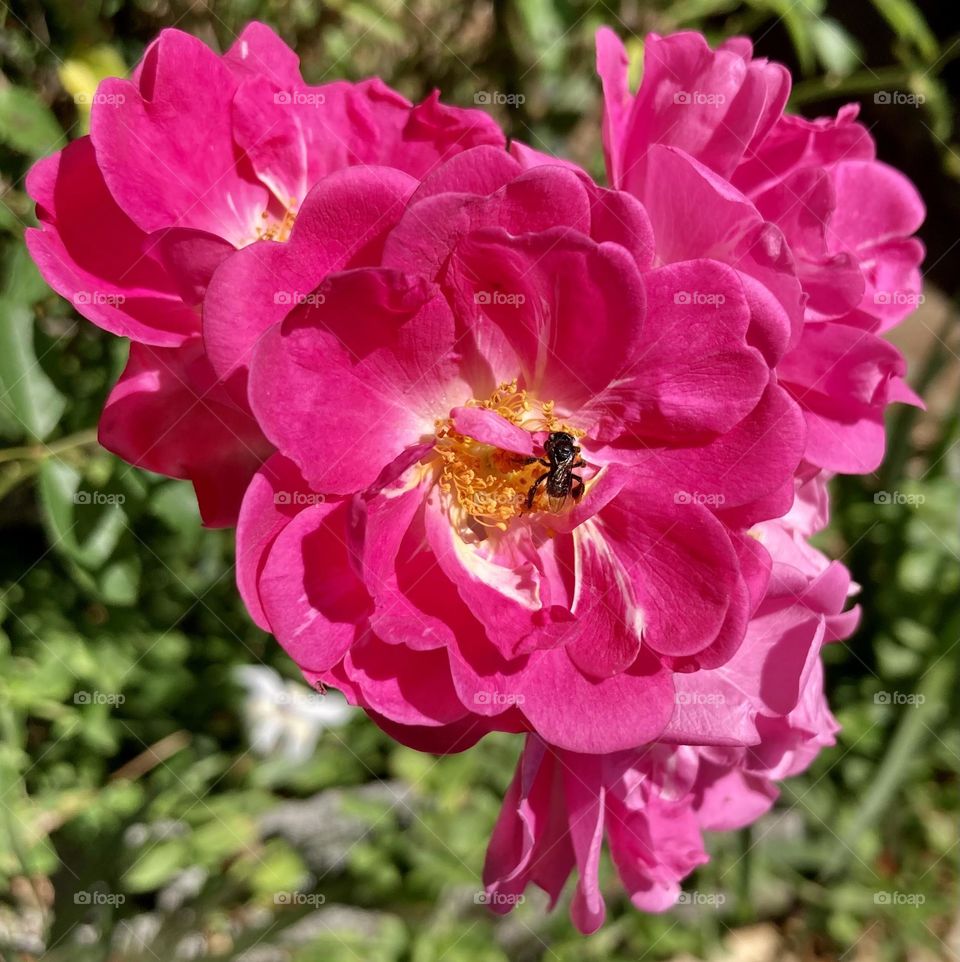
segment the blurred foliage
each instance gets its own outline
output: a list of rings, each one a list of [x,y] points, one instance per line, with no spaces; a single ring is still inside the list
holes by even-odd
[[[517,107],[493,108],[512,135],[601,171],[592,34],[601,22],[615,26],[639,56],[643,31],[697,27],[714,39],[748,32],[762,54],[787,61],[797,78],[794,106],[819,113],[860,97],[884,158],[907,169],[928,201],[928,280],[955,295],[951,257],[958,219],[956,117],[960,21],[950,5],[894,0],[688,0],[594,4],[573,0],[413,0],[87,0],[24,0],[0,8],[0,532],[0,958],[65,960],[211,958],[457,962],[625,960],[736,955],[750,939],[774,940],[769,958],[944,959],[957,944],[958,684],[958,324],[948,301],[936,332],[929,311],[908,323],[904,343],[931,411],[899,410],[890,420],[890,455],[881,475],[836,483],[833,525],[821,540],[861,583],[865,622],[851,642],[827,649],[830,700],[843,726],[838,745],[786,786],[778,809],[749,830],[712,839],[714,859],[686,887],[724,897],[720,906],[687,904],[657,918],[632,911],[605,865],[611,921],[587,941],[572,931],[563,906],[550,916],[535,893],[504,921],[477,904],[483,852],[519,746],[516,738],[494,737],[466,755],[437,760],[397,747],[361,717],[325,734],[308,764],[252,756],[243,730],[244,696],[232,678],[235,666],[262,662],[293,678],[287,658],[245,616],[233,585],[230,535],[201,529],[190,486],[130,469],[94,443],[98,411],[125,358],[123,345],[86,323],[43,285],[25,253],[21,234],[34,220],[23,182],[30,163],[87,129],[89,97],[99,79],[134,63],[157,29],[176,24],[223,48],[250,17],[268,20],[299,51],[309,81],[379,73],[413,98],[438,85],[448,101],[471,106],[482,92],[524,95]],[[892,89],[914,93],[920,106],[884,106],[870,95]]]

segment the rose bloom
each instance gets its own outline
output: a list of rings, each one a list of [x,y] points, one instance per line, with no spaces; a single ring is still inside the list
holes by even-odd
[[[776,369],[779,380],[802,406],[807,424],[806,460],[818,467],[842,473],[865,473],[877,468],[884,454],[884,410],[891,401],[920,402],[903,380],[906,364],[897,349],[877,336],[896,324],[920,302],[922,244],[912,236],[924,219],[924,205],[912,184],[900,173],[876,159],[874,141],[857,119],[857,105],[845,106],[835,118],[806,119],[782,113],[790,90],[790,76],[784,66],[753,57],[749,39],[732,38],[713,51],[700,34],[649,35],[644,46],[643,80],[635,95],[628,90],[626,50],[613,32],[603,27],[597,34],[597,65],[604,87],[604,142],[609,182],[644,201],[658,235],[663,224],[669,240],[732,263],[746,278],[762,279],[762,272],[770,263],[791,264],[800,290],[766,285],[799,324]]]
[[[919,290],[921,201],[903,177],[878,162],[852,108],[815,123],[783,115],[790,78],[736,39],[713,52],[698,34],[648,38],[642,87],[629,93],[624,49],[608,30],[597,36],[605,99],[604,136],[611,190],[572,166],[505,139],[485,114],[441,106],[434,95],[415,107],[378,81],[306,86],[294,55],[266,26],[251,24],[224,57],[178,31],[164,31],[128,80],[105,81],[93,109],[91,134],[33,168],[28,183],[42,225],[27,240],[45,278],[97,325],[132,340],[130,361],[101,418],[102,443],[135,464],[194,482],[206,524],[237,524],[237,584],[254,621],[276,636],[312,684],[334,686],[401,742],[427,751],[461,751],[492,730],[526,733],[526,746],[490,848],[485,875],[494,908],[504,907],[532,881],[556,898],[574,866],[580,872],[572,915],[584,932],[603,923],[596,865],[604,839],[636,906],[656,911],[674,904],[682,878],[705,859],[700,831],[747,825],[773,803],[776,780],[803,769],[836,730],[822,694],[821,646],[852,631],[849,575],[806,543],[826,521],[826,473],[872,470],[883,454],[882,411],[891,400],[912,400],[899,354],[877,336],[901,318]]]
[[[633,905],[643,911],[663,912],[678,902],[682,878],[708,860],[701,833],[742,828],[767,812],[779,794],[775,782],[803,771],[822,748],[833,744],[837,726],[824,699],[821,645],[847,637],[856,626],[858,610],[841,611],[852,590],[848,572],[806,544],[806,538],[823,524],[823,488],[817,480],[802,484],[795,507],[786,519],[758,526],[757,534],[774,558],[771,580],[737,654],[722,668],[686,676],[690,683],[677,688],[677,715],[707,717],[695,744],[683,744],[687,732],[679,731],[658,743],[608,755],[586,755],[552,748],[536,735],[529,735],[490,844],[484,871],[488,903],[494,911],[508,912],[529,883],[544,889],[554,905],[574,867],[579,876],[569,911],[576,927],[589,934],[604,922],[605,906],[598,882],[598,866],[604,839]]]
[[[129,80],[111,79],[100,84],[91,113],[91,133],[33,167],[26,187],[36,202],[40,229],[27,231],[27,244],[46,281],[94,324],[132,341],[127,366],[108,400],[100,424],[100,443],[134,465],[194,482],[205,523],[213,526],[235,524],[240,499],[253,472],[272,450],[250,414],[242,385],[226,384],[204,348],[199,308],[214,268],[229,254],[254,244],[282,246],[311,187],[335,172],[341,175],[325,187],[331,216],[318,225],[332,271],[371,262],[390,222],[391,185],[366,176],[365,164],[384,164],[403,172],[407,180],[420,178],[458,150],[481,144],[504,146],[504,135],[485,113],[442,106],[434,95],[415,107],[376,78],[356,85],[340,81],[314,87],[303,84],[296,55],[266,25],[251,23],[222,58],[189,34],[165,29],[149,47]],[[354,216],[345,224],[334,212],[349,203]],[[291,304],[299,292],[286,290],[279,299]]]
[[[313,224],[328,213],[320,186],[307,198],[286,246],[253,246],[226,260],[213,278],[203,313],[209,355],[236,358],[236,376],[247,377],[251,408],[277,452],[256,475],[245,497],[238,529],[238,580],[257,623],[274,633],[311,681],[338,687],[397,737],[418,747],[445,751],[466,746],[491,728],[536,731],[552,745],[577,752],[612,752],[652,741],[675,723],[677,684],[731,661],[770,576],[770,556],[746,528],[789,507],[804,442],[802,415],[770,371],[789,335],[786,315],[755,303],[732,267],[704,258],[655,263],[655,237],[643,207],[627,193],[601,190],[583,175],[560,166],[524,167],[502,150],[481,146],[458,154],[416,186],[401,217],[384,241],[381,266],[330,273],[303,303],[263,331],[262,305],[273,304],[277,289],[309,289],[328,258]],[[550,488],[548,448],[563,434],[576,449],[568,488]],[[708,719],[689,717],[682,733],[692,741]],[[690,294],[711,291],[710,304]]]

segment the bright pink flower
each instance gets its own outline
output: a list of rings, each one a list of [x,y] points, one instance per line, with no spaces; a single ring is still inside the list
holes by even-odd
[[[803,441],[800,412],[771,377],[768,356],[786,342],[788,321],[750,297],[736,271],[704,258],[653,266],[654,238],[644,209],[627,194],[600,190],[582,175],[557,165],[524,169],[502,151],[481,147],[459,154],[423,181],[383,244],[382,266],[324,275],[324,252],[306,229],[284,249],[254,247],[224,263],[207,297],[222,278],[224,303],[204,314],[209,352],[240,378],[248,356],[250,405],[277,451],[250,484],[238,527],[238,582],[254,618],[274,633],[311,680],[336,686],[403,740],[425,747],[460,748],[490,728],[534,730],[555,746],[582,752],[609,752],[651,741],[673,722],[676,686],[734,659],[769,575],[769,558],[745,527],[788,509]],[[582,451],[583,498],[528,494],[545,469],[535,462],[551,432],[570,433]],[[292,313],[230,325],[229,291],[241,289],[244,303],[272,304],[279,289],[311,292]],[[298,228],[323,215],[311,194],[301,212]],[[711,291],[709,305],[690,297],[690,291]],[[758,698],[782,698],[774,682]]]
[[[906,366],[898,350],[876,336],[902,319],[918,303],[923,246],[913,236],[924,216],[923,205],[910,181],[875,158],[874,140],[856,120],[857,107],[845,107],[835,119],[808,120],[783,114],[791,82],[783,66],[752,58],[751,43],[736,37],[712,51],[700,34],[649,35],[645,44],[643,81],[635,96],[628,91],[626,51],[612,31],[602,27],[597,36],[597,62],[605,97],[604,142],[611,185],[629,191],[647,205],[656,234],[670,224],[671,241],[658,247],[658,257],[673,260],[675,244],[687,251],[695,243],[764,284],[779,308],[801,323],[793,332],[790,349],[776,368],[781,381],[803,407],[808,426],[806,460],[829,471],[864,472],[874,470],[884,455],[883,411],[893,401],[920,403],[903,381]],[[775,265],[794,279],[771,284],[761,274]],[[700,210],[701,221],[687,215]]]
[[[108,402],[100,428],[101,442],[127,460],[153,471],[193,479],[207,524],[233,524],[247,481],[271,450],[252,418],[242,391],[226,390],[200,338],[200,305],[214,269],[233,251],[252,245],[282,247],[309,191],[334,172],[385,163],[413,183],[457,151],[480,144],[504,145],[503,135],[485,113],[442,106],[434,95],[415,107],[377,80],[310,87],[302,83],[296,55],[265,25],[252,23],[222,58],[189,34],[167,29],[150,45],[130,80],[106,80],[98,89],[91,116],[91,133],[34,166],[27,187],[37,206],[40,229],[26,232],[28,247],[47,281],[93,323],[132,341],[129,364]],[[348,177],[326,190],[339,215],[313,226],[326,250],[326,269],[341,269],[368,262],[368,248],[389,226],[389,211],[363,207],[377,198],[361,189],[352,193]]]
[[[736,829],[752,822],[770,808],[778,794],[775,781],[804,771],[822,747],[832,745],[837,727],[823,696],[822,644],[847,636],[856,625],[857,610],[841,613],[850,589],[849,576],[840,564],[832,564],[803,541],[818,495],[816,480],[803,486],[789,520],[764,524],[758,534],[775,558],[768,593],[750,624],[745,643],[727,665],[685,676],[693,682],[677,688],[675,717],[658,744],[607,755],[587,755],[555,749],[536,736],[529,736],[489,847],[484,873],[489,905],[498,912],[508,912],[528,884],[537,884],[556,902],[573,868],[579,874],[570,914],[580,931],[593,932],[604,922],[605,908],[597,879],[598,862],[604,839],[633,905],[645,911],[665,911],[678,901],[681,880],[706,859],[701,832]]]

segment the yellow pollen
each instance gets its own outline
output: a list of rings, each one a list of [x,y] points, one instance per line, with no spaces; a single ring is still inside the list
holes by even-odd
[[[290,197],[282,217],[278,220],[274,219],[268,211],[263,211],[260,215],[265,224],[258,225],[255,230],[257,240],[269,240],[284,242],[288,240],[294,224],[299,205],[296,198]]]
[[[435,451],[439,458],[439,487],[449,496],[452,518],[459,528],[474,529],[475,525],[506,530],[509,521],[527,511],[526,502],[530,488],[547,468],[536,462],[528,464],[523,456],[458,433],[451,418],[437,419]],[[559,422],[554,414],[554,401],[537,402],[530,399],[525,390],[518,390],[517,381],[502,384],[485,400],[470,400],[466,406],[492,410],[514,424],[530,432],[566,431],[576,437],[584,433]]]

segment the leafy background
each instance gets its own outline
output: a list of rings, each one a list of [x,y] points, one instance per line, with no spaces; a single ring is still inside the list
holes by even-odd
[[[960,16],[953,4],[899,0],[631,0],[605,5],[573,0],[207,0],[25,0],[0,7],[0,933],[0,959],[222,959],[495,962],[502,960],[779,959],[955,959],[960,949],[957,885],[960,748],[956,691],[960,632],[958,506],[958,324],[955,310],[960,162],[956,126]],[[201,530],[190,486],[128,468],[95,445],[97,413],[123,362],[124,345],[83,321],[39,280],[23,249],[22,233],[34,221],[23,178],[31,162],[85,131],[88,99],[99,76],[123,73],[162,26],[176,25],[223,49],[253,16],[271,22],[300,53],[311,82],[378,73],[414,99],[438,85],[449,102],[472,106],[479,92],[522,95],[522,104],[490,107],[512,135],[601,171],[592,33],[601,22],[615,26],[639,56],[643,32],[694,26],[714,39],[750,33],[762,54],[787,61],[797,78],[792,107],[812,116],[859,98],[883,158],[909,171],[929,203],[926,302],[895,336],[911,358],[913,383],[929,398],[926,414],[901,408],[889,419],[890,455],[878,474],[834,484],[834,519],[822,546],[852,567],[867,615],[855,638],[827,650],[830,700],[843,726],[838,746],[786,787],[775,812],[750,829],[710,839],[714,860],[687,884],[699,897],[658,918],[633,912],[605,867],[611,921],[587,941],[572,931],[563,906],[550,916],[534,894],[505,921],[476,904],[483,850],[518,749],[517,738],[491,738],[466,755],[437,760],[396,747],[360,716],[325,732],[309,761],[253,753],[243,721],[250,706],[235,678],[236,666],[262,663],[295,677],[276,645],[249,623],[235,594],[229,533]],[[878,91],[909,93],[920,105],[877,103]],[[96,493],[78,505],[76,491]]]

